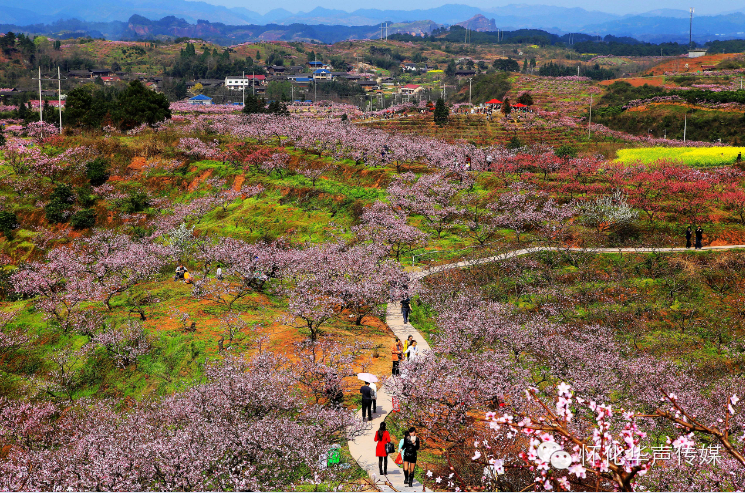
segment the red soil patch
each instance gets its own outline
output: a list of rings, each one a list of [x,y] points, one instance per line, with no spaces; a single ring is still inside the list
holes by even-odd
[[[721,61],[738,57],[741,54],[719,54],[715,55],[709,55],[697,58],[692,58],[682,57],[665,61],[650,69],[649,72],[652,75],[662,75],[666,72],[694,72],[703,71],[702,65],[716,65]],[[684,68],[687,63],[689,68]]]
[[[197,189],[201,183],[205,180],[212,174],[212,170],[210,169],[205,171],[196,178],[190,183],[188,187],[188,191],[193,191]]]
[[[138,156],[133,158],[130,164],[128,165],[128,169],[137,171],[141,171],[146,165],[148,160],[144,157]]]
[[[714,236],[704,234],[703,241],[703,246],[714,246],[737,245],[745,244],[745,231],[725,231],[718,233]]]
[[[638,87],[642,86],[646,84],[652,86],[662,86],[664,83],[664,77],[639,77],[635,78],[624,78],[609,80],[607,80],[600,82],[600,85],[608,86],[616,82],[626,82],[630,84],[634,87]]]
[[[244,175],[240,175],[235,178],[235,179],[231,188],[235,191],[239,191],[245,181],[245,177]]]

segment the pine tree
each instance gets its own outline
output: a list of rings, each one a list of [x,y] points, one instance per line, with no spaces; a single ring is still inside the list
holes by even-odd
[[[512,110],[511,105],[509,101],[509,98],[505,98],[503,105],[502,103],[501,112],[506,116],[508,116],[511,112]]]
[[[442,98],[438,98],[435,105],[434,114],[434,122],[441,126],[442,126],[448,123],[449,110],[445,102]]]

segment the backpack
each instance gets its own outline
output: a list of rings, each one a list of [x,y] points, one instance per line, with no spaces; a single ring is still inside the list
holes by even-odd
[[[376,400],[377,398],[377,394],[375,390],[371,388],[371,395],[373,400]]]

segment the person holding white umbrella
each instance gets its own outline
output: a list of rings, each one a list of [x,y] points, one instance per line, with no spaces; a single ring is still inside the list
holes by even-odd
[[[371,413],[373,402],[373,391],[368,382],[377,382],[378,378],[373,375],[368,373],[361,373],[356,376],[365,383],[360,389],[360,393],[362,396],[362,413],[363,421],[372,421],[372,411]]]
[[[375,414],[377,413],[376,401],[377,399],[377,386],[375,382],[371,381],[369,385],[372,390],[372,413]]]

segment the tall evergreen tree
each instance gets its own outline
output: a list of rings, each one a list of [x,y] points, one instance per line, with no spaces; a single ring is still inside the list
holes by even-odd
[[[445,102],[442,98],[438,98],[435,105],[434,114],[434,122],[441,126],[448,124],[449,110]]]

